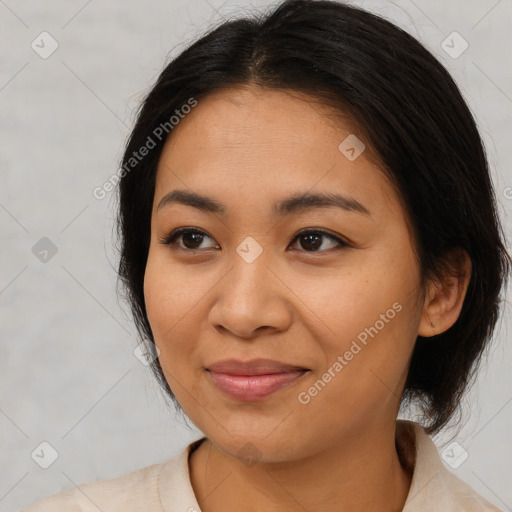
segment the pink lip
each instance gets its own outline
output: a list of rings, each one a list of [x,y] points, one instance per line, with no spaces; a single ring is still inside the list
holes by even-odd
[[[235,398],[248,401],[255,400],[260,400],[290,384],[302,377],[308,371],[304,370],[296,370],[283,373],[279,373],[260,375],[237,375],[207,371],[216,386],[225,393]]]
[[[294,382],[306,373],[308,369],[267,359],[256,359],[246,362],[230,359],[215,363],[206,368],[214,384],[223,392],[235,398],[243,400],[257,400],[262,399]]]

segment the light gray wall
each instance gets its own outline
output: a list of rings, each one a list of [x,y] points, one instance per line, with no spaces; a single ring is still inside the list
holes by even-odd
[[[76,484],[112,477],[167,459],[201,433],[186,428],[167,407],[149,372],[132,354],[137,343],[127,307],[118,304],[115,292],[116,255],[112,245],[113,197],[96,200],[91,192],[116,171],[123,144],[133,120],[133,109],[159,72],[170,50],[175,54],[210,25],[231,12],[270,5],[269,1],[224,3],[219,0],[88,1],[82,0],[25,1],[1,0],[0,5],[0,235],[0,512],[9,512]],[[510,57],[512,50],[512,3],[508,0],[432,0],[358,1],[352,2],[389,17],[428,45],[453,74],[477,117],[487,146],[502,216],[510,233],[512,204],[511,143],[512,91]],[[470,455],[454,472],[502,510],[512,510],[511,463],[512,390],[510,329],[511,317],[508,306],[497,333],[495,346],[467,405],[471,419],[456,440]],[[57,449],[59,457],[47,470],[41,469],[30,456],[43,440]],[[440,45],[455,30],[470,44],[460,58],[451,58]],[[46,236],[58,251],[44,263],[33,254],[33,246]],[[52,42],[42,31],[46,31],[58,42],[58,49],[46,59],[37,54],[50,51]],[[443,448],[448,434],[435,440]],[[48,241],[42,241],[37,250],[49,249]]]

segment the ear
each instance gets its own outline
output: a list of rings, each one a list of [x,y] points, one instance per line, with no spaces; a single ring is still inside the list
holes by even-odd
[[[418,335],[425,337],[435,336],[449,329],[459,317],[470,280],[472,267],[471,260],[464,249],[455,249],[446,258],[447,268],[452,270],[434,282],[429,283],[418,330]]]

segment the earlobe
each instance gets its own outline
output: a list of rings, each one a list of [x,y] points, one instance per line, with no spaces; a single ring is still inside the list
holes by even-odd
[[[445,275],[435,282],[430,283],[422,314],[418,328],[418,335],[424,337],[431,337],[442,333],[450,328],[457,320],[461,311],[469,284],[471,276],[471,261],[466,251],[462,250],[453,251],[449,264],[452,270],[451,275]]]

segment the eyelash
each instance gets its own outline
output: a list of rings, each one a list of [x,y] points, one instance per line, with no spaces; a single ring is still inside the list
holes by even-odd
[[[165,245],[174,246],[173,249],[189,252],[196,251],[203,251],[206,249],[192,249],[180,247],[176,247],[175,241],[183,235],[188,234],[206,235],[207,237],[211,238],[207,233],[196,228],[177,228],[167,235],[159,239],[159,243]],[[324,230],[307,228],[300,231],[296,234],[292,241],[292,243],[301,237],[311,234],[315,234],[323,236],[337,242],[340,246],[324,250],[311,251],[303,250],[305,252],[314,254],[319,253],[323,253],[335,250],[339,250],[350,246],[349,244],[337,237]]]

